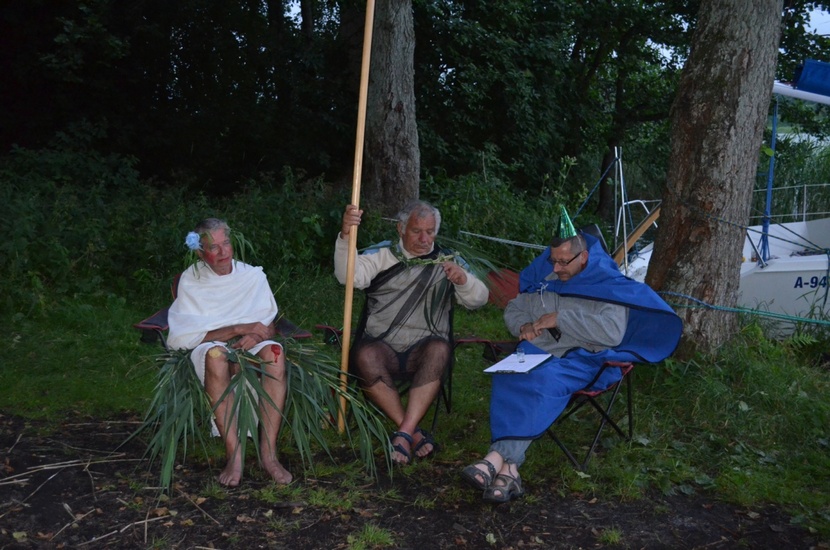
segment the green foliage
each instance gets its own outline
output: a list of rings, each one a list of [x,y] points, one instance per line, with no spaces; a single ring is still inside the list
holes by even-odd
[[[102,156],[84,147],[73,147],[67,142],[39,151],[20,149],[0,161],[0,197],[5,238],[0,247],[7,260],[7,277],[2,283],[8,290],[2,298],[13,311],[44,307],[45,296],[108,291],[145,303],[148,311],[168,301],[169,281],[188,264],[184,236],[205,217],[221,217],[251,245],[239,247],[249,263],[263,266],[274,284],[317,265],[322,272],[330,272],[333,244],[348,197],[321,179],[306,181],[287,169],[278,180],[274,174],[264,174],[245,183],[234,196],[221,199],[186,190],[186,186],[160,187],[151,182],[140,181],[129,159]],[[547,244],[554,208],[562,201],[573,213],[585,197],[586,187],[573,188],[567,195],[547,185],[541,189],[542,198],[514,192],[504,180],[482,174],[471,174],[454,180],[443,176],[425,181],[423,195],[442,210],[443,222],[441,234],[465,251],[465,260],[486,259],[485,265],[508,265],[518,270],[539,252],[535,249],[514,246],[466,235],[462,231],[538,245]],[[370,208],[359,233],[359,248],[395,237],[395,225]],[[560,181],[568,177],[567,168],[563,166]]]
[[[210,425],[212,409],[209,401],[195,372],[187,351],[174,351],[158,359],[161,364],[159,371],[158,380],[149,408],[142,425],[133,437],[144,430],[152,431],[147,453],[152,464],[157,459],[161,462],[160,484],[167,489],[171,484],[176,463],[179,459],[187,456],[188,447],[197,442],[205,447],[205,428]],[[240,440],[243,446],[251,423],[249,418],[243,416],[239,423],[240,428],[244,426]],[[236,403],[244,402],[248,392],[242,392]],[[236,382],[243,377],[234,377]],[[250,367],[245,363],[243,370]],[[240,384],[234,383],[234,388]]]
[[[231,425],[230,418],[235,418],[240,452],[245,457],[248,439],[247,434],[253,434],[252,441],[258,457],[263,450],[259,448],[258,427],[262,421],[260,403],[276,407],[262,386],[261,377],[269,376],[258,357],[242,350],[228,350],[228,360],[240,366],[216,406],[212,407],[195,372],[188,350],[172,350],[159,357],[160,366],[157,384],[143,422],[131,438],[145,432],[151,433],[147,453],[151,464],[160,461],[160,486],[166,488],[171,486],[177,461],[186,457],[189,449],[198,443],[201,448],[206,449],[205,437],[218,404],[232,396],[233,402],[224,425]],[[354,422],[345,429],[346,440],[356,451],[369,474],[377,477],[376,452],[378,446],[386,459],[387,466],[392,465],[387,436],[381,413],[363,397],[356,385],[341,381],[339,367],[315,346],[290,341],[286,358],[288,384],[283,426],[288,429],[305,468],[314,472],[317,449],[330,456],[330,433],[335,430],[342,410],[348,410]]]
[[[395,545],[395,538],[393,533],[372,523],[367,523],[358,533],[347,537],[348,548],[351,550],[365,550],[369,549],[391,547]]]
[[[113,294],[99,293],[84,296],[58,297],[44,288],[41,304],[33,308],[10,309],[0,308],[0,327],[7,336],[10,355],[0,370],[0,383],[4,389],[0,394],[0,409],[38,418],[63,418],[56,410],[82,415],[117,415],[142,410],[145,397],[152,391],[154,366],[147,356],[148,350],[139,342],[131,325],[144,315],[124,298]]]
[[[99,127],[93,145],[104,154],[133,155],[145,176],[165,180],[213,195],[227,195],[261,172],[278,173],[287,165],[316,177],[324,174],[344,188],[353,158],[356,93],[360,53],[361,2],[319,2],[298,14],[292,2],[253,3],[218,0],[213,2],[133,3],[128,9],[106,0],[39,3],[14,3],[5,7],[0,29],[7,38],[10,55],[1,58],[6,112],[0,140],[3,152],[15,144],[39,149],[60,132],[91,122]],[[569,186],[596,178],[602,155],[617,144],[632,152],[631,161],[646,160],[640,168],[647,187],[659,184],[666,159],[666,121],[681,64],[686,59],[700,1],[638,2],[474,2],[414,0],[415,48],[413,79],[424,173],[445,173],[454,178],[480,169],[483,155],[491,174],[532,195],[555,174],[566,157],[579,159]],[[788,78],[806,57],[825,59],[830,48],[828,39],[807,31],[808,16],[819,3],[797,0],[785,5],[779,77]],[[312,232],[316,221],[311,215],[306,222]]]
[[[256,247],[251,262],[265,266],[283,312],[305,328],[321,322],[340,326],[343,315],[342,288],[331,274],[332,247],[346,198],[322,180],[307,181],[293,172],[259,177],[223,200],[187,191],[185,186],[160,187],[137,179],[128,159],[57,147],[36,151],[20,149],[0,163],[5,259],[0,327],[9,335],[10,357],[0,372],[0,410],[43,418],[134,413],[148,410],[158,369],[149,358],[156,350],[141,346],[130,325],[169,302],[169,281],[182,268],[185,235],[202,217],[223,216]],[[816,489],[828,485],[829,390],[826,335],[801,334],[786,343],[765,340],[757,328],[748,327],[737,342],[721,350],[718,357],[640,366],[635,371],[635,439],[628,444],[608,435],[587,474],[577,474],[550,441],[542,440],[531,448],[522,474],[532,492],[534,483],[552,482],[564,495],[573,490],[635,500],[655,489],[668,493],[707,492],[745,504],[778,503],[829,534],[827,496]],[[535,243],[546,242],[546,210],[562,199],[572,213],[580,201],[559,193],[547,203],[513,192],[507,182],[490,174],[434,178],[426,183],[423,194],[444,212],[443,236],[458,237],[461,230]],[[487,448],[489,379],[480,372],[487,365],[478,349],[464,346],[455,353],[453,414],[440,416],[438,437],[444,459],[462,465],[479,457]],[[285,424],[286,450],[306,444],[318,473],[339,478],[354,467],[351,463],[326,471],[326,449],[334,449],[340,435],[317,424],[339,405],[316,398],[294,400],[306,421]],[[336,387],[334,365],[291,345],[286,350],[296,364],[297,392],[313,395],[303,384]],[[508,339],[499,309],[489,305],[473,313],[459,308],[455,318],[456,334]],[[481,254],[521,268],[535,252],[465,237]],[[393,225],[368,211],[360,235],[363,246],[393,235]],[[585,440],[587,421],[570,422],[567,442]],[[345,435],[361,462],[376,460],[361,451],[361,434],[351,431]],[[329,383],[310,375],[310,364],[326,362]],[[369,440],[386,444],[386,429],[379,427]],[[96,176],[100,186],[90,185],[76,167]]]
[[[827,216],[830,211],[830,147],[825,143],[815,141],[811,136],[805,136],[805,140],[792,137],[779,138],[776,146],[774,172],[774,186],[770,211],[773,223],[779,223],[804,220],[804,212],[813,214],[806,219],[813,219]],[[766,204],[766,192],[769,161],[767,155],[762,155],[759,176],[756,181],[752,202],[753,224],[759,224]]]

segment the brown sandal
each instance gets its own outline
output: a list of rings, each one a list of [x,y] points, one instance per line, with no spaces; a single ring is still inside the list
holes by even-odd
[[[470,485],[477,490],[484,491],[490,487],[497,472],[495,466],[484,458],[464,468],[461,473],[461,477]],[[486,466],[488,472],[486,472],[475,466],[482,465]]]
[[[515,477],[505,474],[499,474],[488,488],[484,492],[483,499],[488,502],[497,503],[501,503],[508,502],[514,498],[522,497],[524,494],[520,476]],[[502,484],[498,484],[500,480]]]

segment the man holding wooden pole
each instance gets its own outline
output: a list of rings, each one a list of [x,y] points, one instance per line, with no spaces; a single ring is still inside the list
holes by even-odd
[[[453,296],[465,308],[474,309],[487,303],[489,292],[484,283],[453,260],[452,252],[436,246],[434,242],[440,226],[440,211],[424,201],[411,201],[397,216],[398,242],[374,248],[355,259],[353,285],[366,291],[366,304],[350,354],[351,371],[357,375],[366,394],[396,425],[390,439],[393,449],[392,460],[400,464],[409,464],[413,454],[423,459],[436,451],[437,445],[428,432],[418,426],[437,394],[452,359],[451,309]],[[341,230],[335,246],[335,275],[342,284],[348,283],[347,266],[350,232],[359,225],[363,211],[354,205],[347,205],[344,212]],[[408,399],[405,407],[395,384],[402,380],[411,382]]]

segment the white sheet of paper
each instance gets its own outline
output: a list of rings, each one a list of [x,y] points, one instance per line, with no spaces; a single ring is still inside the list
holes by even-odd
[[[484,370],[483,372],[491,374],[502,373],[526,373],[545,361],[552,356],[549,354],[524,354],[524,362],[520,362],[518,357],[515,353],[510,355]]]

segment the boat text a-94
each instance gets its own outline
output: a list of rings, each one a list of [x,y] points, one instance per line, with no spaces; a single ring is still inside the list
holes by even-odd
[[[810,288],[827,287],[827,275],[820,278],[817,276],[812,276],[808,279],[800,276],[797,276],[793,288]]]

